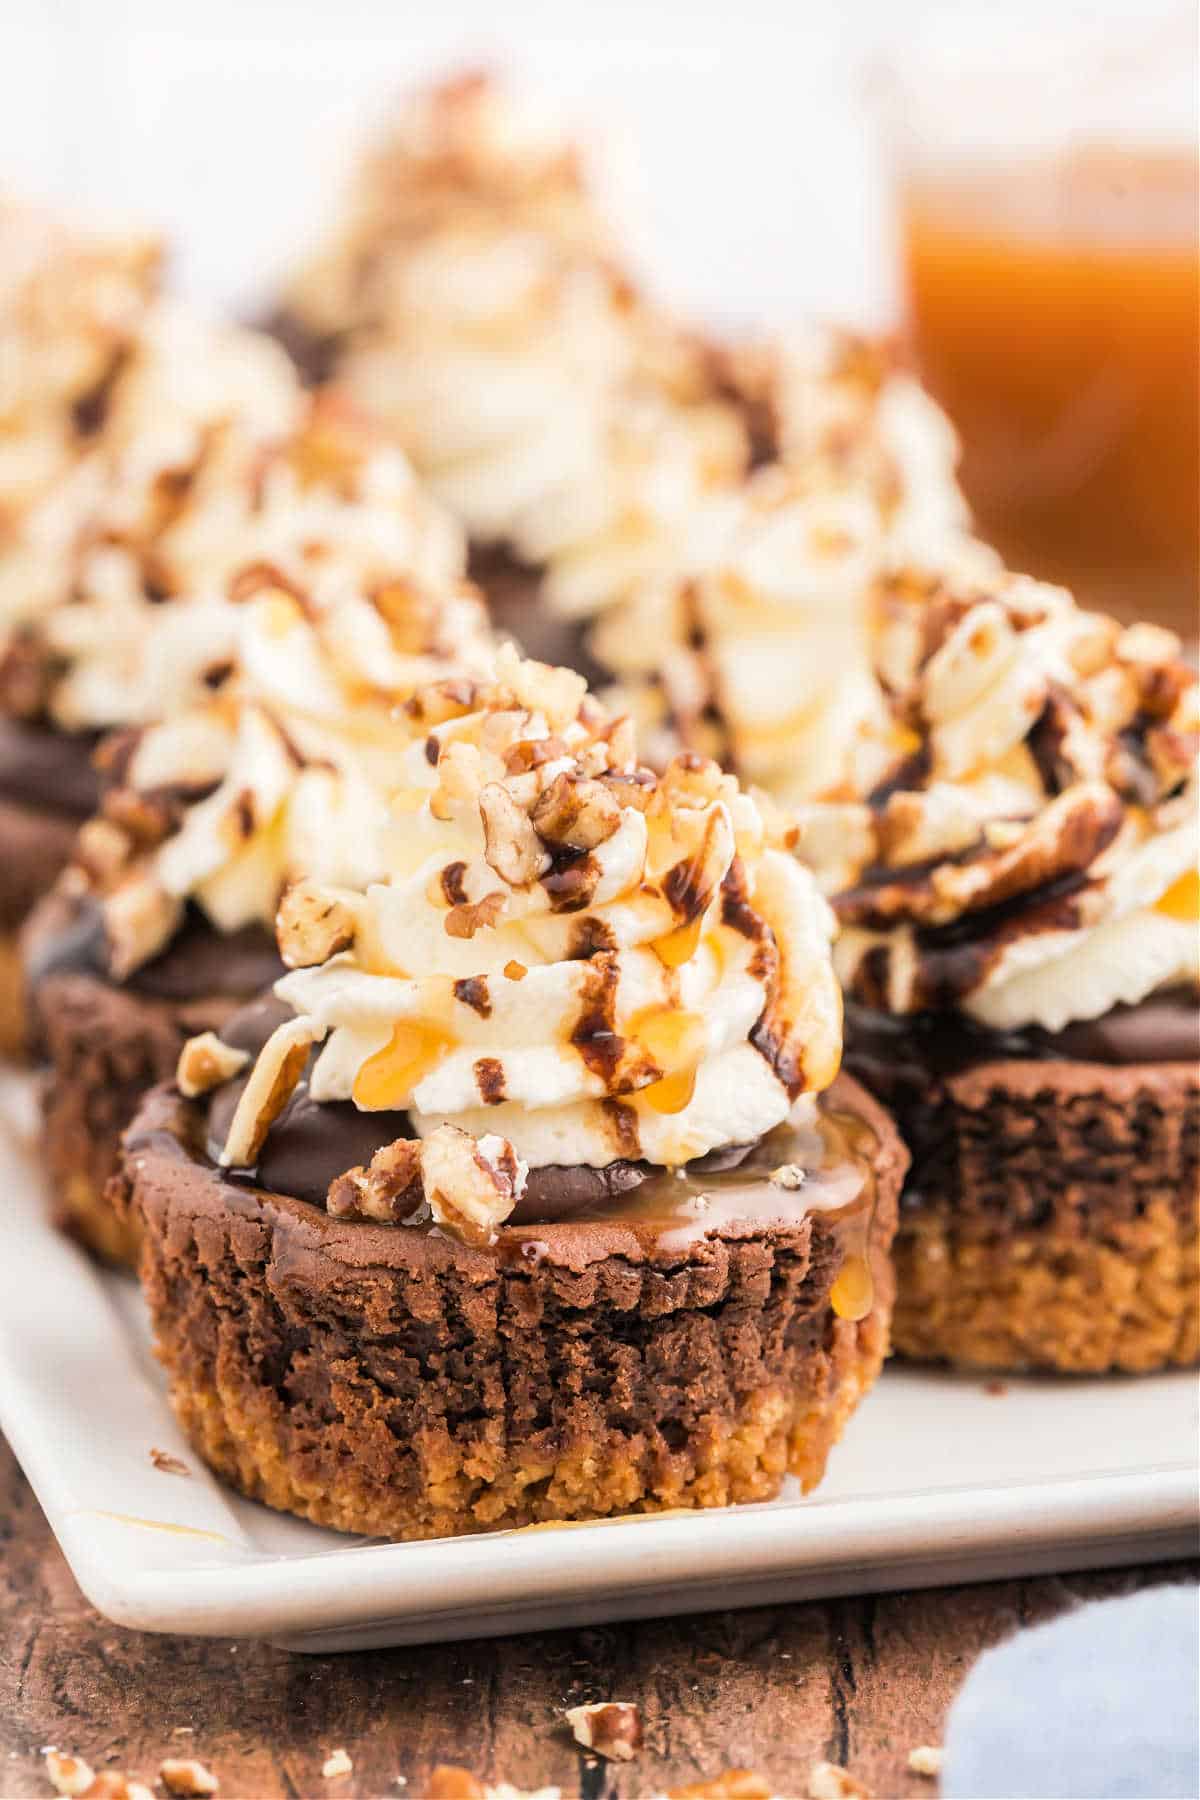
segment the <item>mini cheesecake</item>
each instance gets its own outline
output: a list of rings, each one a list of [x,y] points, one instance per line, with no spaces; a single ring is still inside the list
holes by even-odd
[[[79,371],[90,383],[83,427],[63,446],[57,477],[31,492],[0,534],[0,815],[7,853],[0,871],[0,1035],[15,1049],[22,1035],[16,935],[23,919],[66,864],[75,831],[100,803],[100,779],[93,760],[103,732],[142,723],[210,694],[229,674],[232,621],[224,587],[231,569],[221,552],[247,561],[246,529],[270,444],[298,428],[310,406],[279,347],[262,335],[213,325],[172,304],[148,298],[138,311],[130,300],[119,314],[124,326],[98,384],[92,366]],[[41,321],[45,339],[25,348],[26,359],[69,357],[75,316],[55,310]],[[46,285],[66,287],[76,275],[71,244],[57,243],[39,274]],[[9,456],[37,455],[37,416],[15,422]],[[114,327],[102,318],[96,329],[109,341]]]
[[[1087,1372],[1151,1370],[1200,1359],[1200,950],[1197,872],[1197,681],[1169,634],[1081,612],[1064,591],[1011,575],[970,580],[912,571],[882,584],[875,658],[903,748],[858,746],[859,766],[843,797],[801,812],[798,849],[821,873],[843,926],[834,957],[846,989],[846,1065],[892,1111],[912,1154],[895,1251],[898,1285],[893,1341],[904,1355],[976,1367]]]
[[[114,1204],[144,1234],[140,1269],[176,1411],[200,1454],[243,1493],[345,1532],[417,1538],[771,1497],[789,1471],[809,1489],[886,1353],[892,1286],[888,1254],[906,1156],[885,1111],[838,1073],[841,1010],[829,955],[830,916],[805,871],[766,843],[758,809],[715,765],[687,758],[657,779],[638,765],[628,723],[604,716],[575,676],[501,654],[496,677],[410,749],[403,770],[412,794],[387,880],[358,890],[303,881],[286,894],[278,919],[279,951],[292,970],[264,999],[184,1047],[175,1081],[149,1094],[126,1133]]]
[[[756,419],[757,464],[745,479],[712,498],[697,513],[685,556],[667,579],[645,584],[599,616],[589,642],[594,657],[617,678],[620,701],[634,714],[647,741],[700,750],[786,806],[818,796],[836,780],[848,738],[881,722],[878,688],[871,673],[867,613],[872,585],[882,571],[918,547],[987,568],[995,558],[967,535],[968,513],[956,480],[957,442],[950,424],[887,344],[833,331],[809,330],[770,345],[736,350],[727,357],[728,385]]]
[[[415,93],[400,110],[390,133],[361,163],[336,232],[291,282],[280,313],[283,341],[301,345],[301,363],[334,378],[400,442],[433,493],[461,520],[471,541],[475,571],[496,618],[532,654],[588,671],[587,628],[604,609],[682,566],[698,511],[710,494],[741,479],[754,453],[749,404],[731,385],[713,348],[646,299],[625,270],[577,146],[488,79],[471,78]]]
[[[31,594],[42,590],[58,559],[59,533],[44,528],[56,510],[54,495],[76,483],[79,466],[90,459],[115,382],[156,293],[163,259],[162,245],[148,234],[126,229],[95,229],[6,197],[0,200],[0,838],[6,851],[0,866],[0,1054],[18,1052],[23,1037],[17,933],[24,916],[65,865],[76,828],[95,807],[98,786],[90,762],[96,734],[85,727],[68,732],[48,729],[41,718],[45,687],[36,661],[25,654],[15,635]]]
[[[418,571],[441,563],[442,515],[431,514],[432,547],[411,507],[411,476],[400,494],[388,474],[396,452],[359,445],[351,461],[344,433],[317,476],[293,486],[292,454],[315,447],[308,428],[264,459],[264,489],[254,518],[272,555],[247,531],[247,559],[217,604],[226,614],[228,668],[212,698],[109,739],[99,752],[104,783],[98,812],[79,829],[67,870],[25,923],[22,941],[24,982],[35,1045],[50,1064],[44,1089],[45,1149],[58,1216],[95,1250],[119,1262],[132,1260],[136,1242],[105,1200],[120,1134],[143,1090],[171,1075],[187,1037],[218,1025],[282,972],[270,927],[287,882],[305,873],[361,882],[387,871],[386,837],[397,826],[389,805],[390,771],[416,729],[403,710],[415,688],[441,675],[463,681],[492,669],[492,643],[478,598],[457,576],[428,583]],[[283,487],[271,501],[275,461]]]

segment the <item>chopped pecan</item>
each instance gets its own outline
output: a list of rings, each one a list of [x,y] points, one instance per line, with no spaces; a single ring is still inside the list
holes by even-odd
[[[467,715],[476,707],[478,693],[477,684],[464,677],[457,677],[426,685],[419,689],[406,704],[406,710],[420,730],[428,731],[436,726]]]
[[[910,1750],[907,1757],[907,1766],[910,1772],[935,1779],[940,1774],[943,1760],[943,1752],[939,1746],[921,1745]]]
[[[675,756],[667,766],[662,779],[662,785],[674,803],[690,806],[707,806],[720,794],[724,778],[720,766],[714,761],[689,750]]]
[[[443,922],[445,932],[452,937],[471,940],[480,929],[493,927],[499,921],[507,906],[506,896],[497,890],[486,895],[477,902],[462,902],[450,907]]]
[[[357,927],[354,913],[342,898],[314,882],[302,880],[287,888],[280,902],[275,921],[280,956],[287,967],[296,968],[317,966],[353,943]]]
[[[522,738],[509,744],[505,752],[505,773],[511,776],[523,775],[569,754],[565,741],[560,737],[554,734],[540,738]]]
[[[167,796],[142,792],[130,786],[118,786],[107,790],[102,801],[103,817],[125,833],[136,844],[145,849],[155,848],[167,836],[176,821],[176,814]]]
[[[180,899],[166,893],[147,873],[134,872],[103,899],[104,926],[109,948],[109,973],[118,984],[161,951],[173,935],[182,917],[183,907]]]
[[[583,677],[568,669],[521,658],[511,646],[503,646],[497,660],[498,681],[509,688],[520,706],[543,714],[552,731],[560,731],[576,719],[587,698],[587,684]]]
[[[206,1797],[216,1794],[219,1787],[218,1779],[205,1765],[193,1758],[168,1758],[161,1763],[159,1774],[164,1785],[173,1795]]]
[[[380,1148],[365,1167],[360,1165],[337,1177],[329,1187],[326,1204],[330,1215],[341,1218],[367,1218],[389,1222],[406,1216],[414,1210],[421,1197],[421,1141],[401,1138]]]
[[[600,781],[576,778],[565,771],[558,774],[534,804],[529,820],[540,837],[550,842],[590,851],[606,841],[619,829],[621,818],[620,804]]]
[[[565,1717],[577,1742],[584,1747],[610,1760],[631,1761],[642,1746],[642,1728],[640,1712],[635,1704],[627,1702],[605,1702],[579,1705],[565,1710]]]
[[[467,1244],[482,1247],[494,1241],[497,1227],[509,1216],[524,1187],[527,1170],[507,1141],[492,1133],[477,1140],[455,1126],[442,1125],[423,1140],[421,1162],[425,1198],[437,1223]]]
[[[528,816],[517,803],[502,782],[488,782],[479,792],[479,809],[484,831],[484,856],[489,865],[510,886],[516,888],[530,885],[549,867],[549,859]]]
[[[316,1034],[311,1021],[303,1016],[286,1021],[276,1029],[261,1050],[237,1105],[219,1161],[222,1167],[253,1168],[271,1125],[286,1104],[300,1079]]]
[[[185,1098],[195,1098],[234,1078],[249,1062],[249,1053],[226,1044],[213,1031],[206,1031],[188,1040],[181,1051],[176,1072],[176,1083]]]
[[[658,788],[658,779],[650,768],[636,767],[632,769],[606,773],[601,779],[605,787],[621,808],[631,808],[644,813],[650,807]]]
[[[97,816],[86,821],[79,830],[74,849],[74,861],[83,870],[94,887],[103,889],[112,885],[129,861],[132,848],[131,840],[123,829],[106,818]]]
[[[84,1759],[55,1749],[49,1749],[44,1752],[47,1774],[58,1795],[74,1797],[82,1796],[92,1784],[95,1778],[93,1769]]]

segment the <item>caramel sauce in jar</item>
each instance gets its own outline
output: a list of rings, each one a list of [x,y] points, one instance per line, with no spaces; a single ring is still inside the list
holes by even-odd
[[[1195,152],[1082,142],[1059,155],[928,168],[908,174],[900,200],[908,331],[918,371],[958,428],[963,441],[962,479],[981,536],[996,544],[1012,566],[1073,587],[1081,601],[1128,620],[1148,618],[1195,637],[1200,576],[1200,252],[1197,245],[1200,190]]]

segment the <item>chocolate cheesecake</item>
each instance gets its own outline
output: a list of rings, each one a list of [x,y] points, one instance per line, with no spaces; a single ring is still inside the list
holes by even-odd
[[[207,695],[228,678],[233,627],[223,582],[231,569],[222,552],[247,560],[246,526],[268,445],[298,427],[309,405],[280,348],[262,336],[212,324],[171,303],[147,296],[139,310],[128,300],[100,382],[89,367],[87,398],[57,473],[7,516],[0,538],[0,808],[8,854],[0,871],[0,927],[6,971],[0,1029],[12,1049],[22,1034],[15,937],[23,918],[66,863],[74,831],[97,807],[100,787],[92,756],[104,731],[148,721]],[[53,311],[41,320],[43,358],[69,357],[74,315]],[[66,285],[75,271],[71,244],[56,243],[40,276],[48,286]],[[12,457],[19,460],[25,431],[36,444],[38,425],[33,418],[14,424]],[[100,290],[101,336],[109,342],[114,327],[104,315]]]
[[[766,845],[758,808],[715,765],[687,758],[657,778],[638,765],[629,723],[604,715],[575,676],[500,653],[497,676],[448,713],[443,691],[414,700],[429,729],[404,757],[405,819],[387,880],[360,890],[303,881],[286,894],[278,917],[279,952],[292,971],[264,998],[184,1048],[175,1082],[149,1094],[126,1133],[114,1204],[144,1232],[140,1268],[176,1410],[201,1455],[244,1493],[340,1530],[411,1539],[771,1496],[789,1470],[808,1488],[886,1354],[892,1285],[888,1254],[905,1154],[885,1112],[838,1069],[841,1026],[826,907],[795,860]]]
[[[413,731],[402,708],[417,686],[450,671],[463,680],[491,669],[493,648],[478,597],[456,574],[458,536],[415,490],[403,460],[340,428],[330,434],[315,411],[301,431],[261,457],[262,493],[243,538],[248,560],[234,572],[218,605],[226,615],[228,665],[208,702],[175,709],[169,719],[110,737],[98,753],[103,783],[99,807],[76,835],[70,865],[24,925],[22,948],[32,1036],[50,1068],[44,1089],[45,1149],[58,1217],[94,1249],[116,1261],[132,1261],[136,1242],[104,1199],[121,1132],[143,1090],[171,1075],[184,1041],[198,1030],[215,1028],[281,973],[271,928],[280,893],[301,873],[362,882],[387,870],[386,836],[396,827],[388,797],[389,772]],[[297,474],[299,457],[319,454],[318,470]],[[177,602],[180,619],[194,602]]]
[[[899,1286],[893,1338],[903,1354],[975,1367],[1143,1371],[1200,1359],[1200,953],[1197,864],[1197,682],[1169,634],[1082,613],[1062,590],[1008,575],[973,582],[910,572],[882,585],[876,654],[901,752],[881,740],[864,752],[846,798],[801,813],[799,851],[821,870],[843,928],[834,958],[846,988],[846,1064],[893,1112],[912,1154],[895,1253]]]
[[[88,461],[101,430],[110,394],[158,288],[163,258],[162,245],[147,232],[97,229],[7,197],[0,199],[0,837],[6,852],[0,863],[0,1055],[18,1052],[23,1034],[16,935],[23,918],[65,864],[76,827],[95,807],[98,786],[89,761],[96,734],[86,727],[57,731],[44,718],[45,685],[39,658],[29,656],[18,631],[31,599],[56,577],[62,545],[55,494],[78,484],[80,466]]]
[[[753,455],[749,402],[731,389],[708,342],[647,298],[624,263],[579,146],[494,81],[474,75],[411,94],[387,134],[361,161],[332,233],[289,284],[280,312],[280,332],[306,365],[333,377],[400,443],[433,493],[464,523],[494,616],[533,655],[591,672],[586,633],[596,616],[642,586],[678,569],[690,547],[696,512],[712,493],[741,478]]]

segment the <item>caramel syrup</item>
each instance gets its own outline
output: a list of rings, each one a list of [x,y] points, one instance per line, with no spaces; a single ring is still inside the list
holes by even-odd
[[[652,942],[650,947],[665,966],[672,969],[680,967],[691,959],[698,947],[704,922],[704,915],[698,915],[689,922],[675,928]]]
[[[408,1104],[415,1087],[438,1065],[455,1042],[448,1034],[416,1021],[402,1021],[395,1026],[388,1044],[364,1061],[353,1081],[353,1098],[356,1105],[367,1111],[403,1110]]]
[[[1200,874],[1194,869],[1189,869],[1182,874],[1155,903],[1154,910],[1176,921],[1195,924],[1200,921]]]
[[[679,1254],[712,1233],[735,1225],[795,1227],[814,1212],[828,1216],[844,1255],[829,1298],[834,1311],[841,1319],[860,1320],[872,1309],[874,1294],[868,1254],[875,1205],[874,1136],[862,1120],[844,1112],[820,1111],[811,1124],[785,1123],[762,1139],[737,1168],[719,1172],[661,1170],[628,1193],[589,1204],[565,1216],[562,1222],[629,1227],[649,1250]],[[538,1263],[549,1250],[536,1225],[505,1227],[501,1234],[499,1252],[507,1259]],[[803,1170],[803,1178],[795,1188],[769,1179],[784,1166]]]
[[[664,1073],[660,1079],[639,1091],[639,1099],[659,1114],[670,1115],[683,1111],[691,1101],[695,1089],[696,1073],[706,1048],[707,1034],[701,1015],[667,1004],[656,1004],[637,1011],[629,1020],[628,1035]]]

